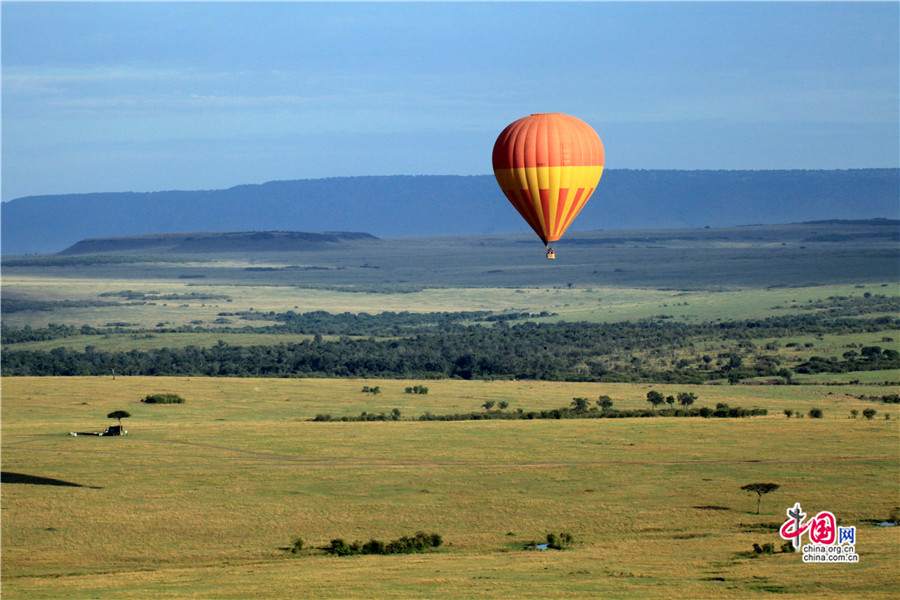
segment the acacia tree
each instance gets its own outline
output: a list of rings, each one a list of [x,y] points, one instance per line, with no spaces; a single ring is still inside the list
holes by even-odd
[[[741,487],[741,490],[755,493],[758,495],[757,510],[757,514],[760,514],[760,506],[761,496],[774,491],[780,488],[780,484],[770,483],[751,483]]]
[[[127,418],[131,416],[129,412],[122,410],[118,410],[112,412],[107,415],[107,418],[114,419],[118,419],[120,429],[122,425],[121,421],[123,418]]]

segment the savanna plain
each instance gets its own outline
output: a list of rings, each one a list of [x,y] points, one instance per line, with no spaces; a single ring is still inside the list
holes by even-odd
[[[343,313],[471,311],[520,315],[504,325],[479,313],[459,331],[501,327],[509,335],[569,322],[647,326],[745,323],[770,317],[835,314],[842,327],[783,329],[768,337],[693,337],[663,353],[638,347],[605,362],[605,371],[577,370],[582,380],[439,377],[329,377],[302,372],[276,377],[151,376],[137,372],[40,376],[4,373],[2,381],[2,591],[4,598],[802,598],[896,598],[900,589],[898,528],[884,525],[900,521],[900,405],[883,401],[900,392],[897,368],[845,370],[873,356],[891,366],[898,348],[896,249],[852,236],[853,243],[806,242],[796,255],[821,265],[798,285],[772,280],[772,264],[790,264],[792,239],[739,240],[741,276],[730,281],[720,233],[714,245],[691,240],[685,285],[628,279],[629,271],[649,268],[644,252],[631,263],[626,247],[580,245],[557,282],[542,263],[531,278],[528,267],[475,261],[465,244],[445,272],[448,284],[417,285],[410,272],[425,263],[434,275],[453,243],[401,266],[402,241],[380,255],[371,248],[298,256],[132,258],[122,263],[98,256],[87,262],[22,261],[3,266],[4,354],[32,353],[16,364],[54,368],[47,357],[121,356],[164,348],[303,344],[400,343],[400,334],[324,334],[308,331],[279,332],[277,316],[285,311]],[[783,552],[778,530],[795,502],[809,515],[830,510],[840,526],[855,527],[856,563],[805,564],[795,552]],[[668,396],[693,395],[693,407],[765,409],[766,414],[732,418],[673,416],[600,418],[599,399],[612,400],[614,410],[666,410],[648,405],[648,391]],[[443,544],[425,553],[335,556],[323,551],[333,541],[392,540],[420,532],[440,534]],[[123,437],[69,436],[70,431],[103,431],[113,411],[128,411]],[[494,273],[498,285],[463,285],[462,264]],[[351,261],[369,278],[381,263],[383,281],[348,282]],[[709,379],[653,380],[647,373],[709,373]],[[572,536],[563,549],[534,549],[548,534]],[[150,394],[178,394],[183,404],[152,404],[140,401]],[[740,487],[759,481],[780,487],[760,497]],[[595,266],[593,278],[578,280],[577,258]],[[575,406],[579,398],[591,407],[584,413],[551,412]],[[500,418],[521,413],[551,411],[548,418]],[[751,376],[775,360],[778,375]],[[674,251],[658,238],[646,253]],[[554,345],[534,353],[566,354]],[[286,269],[302,262],[322,269]],[[436,420],[448,414],[480,418]],[[590,248],[605,254],[591,263]]]

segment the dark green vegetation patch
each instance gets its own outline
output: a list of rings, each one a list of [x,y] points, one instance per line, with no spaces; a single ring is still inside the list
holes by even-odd
[[[655,319],[615,323],[542,323],[491,318],[490,313],[383,313],[379,315],[332,315],[325,312],[270,314],[266,317],[282,323],[263,329],[274,332],[315,334],[311,340],[267,346],[234,346],[221,342],[209,348],[189,347],[120,352],[100,351],[89,347],[82,352],[61,348],[46,351],[3,349],[2,376],[41,375],[100,375],[108,373],[112,364],[120,375],[409,378],[509,379],[627,382],[698,383],[722,378],[734,383],[746,378],[771,377],[788,384],[794,374],[900,369],[900,352],[872,345],[845,353],[841,358],[809,356],[794,359],[779,352],[783,345],[775,340],[801,335],[849,334],[888,331],[900,326],[900,319],[882,313],[900,313],[900,299],[871,295],[865,298],[832,298],[832,308],[807,314],[694,324]],[[73,328],[3,330],[3,343],[75,333]],[[857,315],[883,315],[844,317],[843,305],[851,302]],[[320,334],[340,333],[338,340],[325,341]],[[103,333],[103,328],[87,328],[92,332]],[[709,347],[720,348],[710,355]]]
[[[149,404],[182,404],[185,400],[180,396],[176,394],[166,393],[162,393],[160,394],[153,394],[145,396],[141,401],[141,402]]]

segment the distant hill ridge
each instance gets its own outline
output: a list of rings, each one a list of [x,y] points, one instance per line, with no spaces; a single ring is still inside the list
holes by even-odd
[[[223,190],[98,193],[23,197],[2,204],[2,254],[55,253],[88,238],[196,231],[365,231],[377,237],[400,237],[531,232],[504,197],[492,176],[423,175],[419,176],[376,176],[297,180],[238,186]],[[897,218],[900,214],[900,169],[731,171],[606,170],[595,193],[569,231],[636,229],[667,229],[787,223],[829,219]]]
[[[279,231],[249,232],[196,232],[96,238],[82,240],[55,255],[60,256],[74,256],[92,254],[162,254],[291,252],[336,249],[350,245],[390,242],[365,233],[353,232],[325,232],[319,233]],[[605,246],[708,239],[729,240],[737,230],[758,241],[759,232],[773,226],[744,226],[730,229],[687,229],[575,232],[566,237],[564,246]],[[802,232],[799,242],[850,242],[857,241],[882,242],[900,242],[900,220],[879,218],[863,220],[822,220],[774,226],[784,231]],[[492,234],[491,244],[537,244],[528,235],[514,234]],[[456,240],[471,239],[476,236],[451,237]],[[809,229],[818,225],[826,227],[822,230]],[[16,261],[5,261],[5,265]]]
[[[345,242],[375,241],[379,239],[367,233],[345,232],[326,232],[320,233],[276,231],[264,232],[201,232],[141,235],[85,239],[58,253],[63,256],[88,254],[145,252],[164,253],[266,252],[271,251],[293,251],[321,249]]]

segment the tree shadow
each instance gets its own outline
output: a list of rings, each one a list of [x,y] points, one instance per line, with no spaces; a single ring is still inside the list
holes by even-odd
[[[0,483],[7,484],[20,484],[43,485],[70,487],[86,487],[90,489],[103,489],[102,487],[96,486],[87,486],[80,484],[57,479],[12,472],[2,471],[0,474]]]

